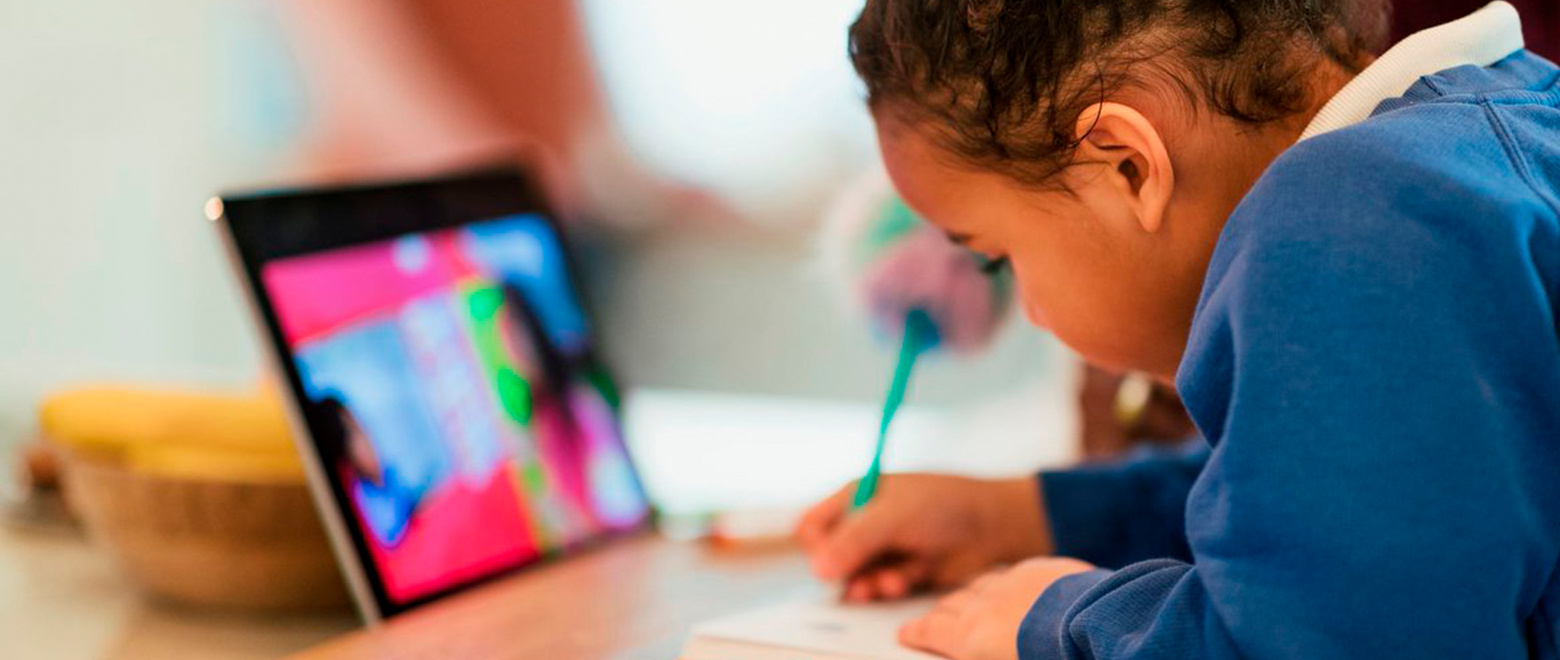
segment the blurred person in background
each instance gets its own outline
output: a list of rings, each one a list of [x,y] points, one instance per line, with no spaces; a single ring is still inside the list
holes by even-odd
[[[283,11],[318,119],[310,127],[301,177],[312,180],[404,176],[522,156],[537,170],[551,198],[567,218],[598,215],[602,207],[621,208],[629,204],[646,220],[725,213],[711,198],[642,169],[614,134],[590,56],[576,3],[572,0],[542,0],[524,3],[466,3],[432,0],[391,3],[357,0],[322,3],[286,0]],[[602,188],[610,188],[610,199],[603,199]]]

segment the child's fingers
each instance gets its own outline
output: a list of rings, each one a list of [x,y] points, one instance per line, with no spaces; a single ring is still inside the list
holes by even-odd
[[[900,586],[904,580],[896,570],[885,568],[877,568],[864,571],[847,579],[841,597],[847,602],[863,602],[898,598],[904,596],[904,589]]]
[[[847,602],[853,602],[858,603],[875,599],[874,586],[871,580],[860,578],[854,578],[847,582],[844,592],[843,599]]]
[[[886,599],[894,599],[906,597],[911,589],[907,576],[901,571],[890,568],[879,571],[875,577],[878,595]]]
[[[923,557],[910,558],[870,571],[869,576],[875,583],[877,594],[884,598],[893,599],[905,597],[916,590],[927,585],[928,579],[932,572],[932,562]]]
[[[899,641],[906,646],[942,655],[950,653],[955,641],[965,635],[967,631],[961,630],[959,618],[953,611],[938,607],[931,612],[906,624],[899,630]]]
[[[878,556],[874,561],[846,579],[841,597],[848,601],[861,599],[870,600],[903,598],[926,583],[926,578],[931,572],[931,564],[923,558],[915,558],[894,553]]]
[[[843,515],[854,488],[854,482],[841,488],[831,495],[807,510],[798,522],[794,535],[802,545],[810,550],[817,546],[827,535]]]
[[[910,591],[926,588],[932,584],[931,577],[934,571],[936,558],[928,556],[921,556],[906,562],[899,570],[903,576]]]
[[[813,569],[818,576],[826,580],[842,579],[857,572],[888,549],[893,535],[897,528],[891,516],[874,513],[869,509],[847,517],[838,524],[833,534],[827,537],[815,552],[813,560]]]

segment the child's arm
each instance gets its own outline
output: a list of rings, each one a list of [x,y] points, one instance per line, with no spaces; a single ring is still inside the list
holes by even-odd
[[[1090,572],[1058,580],[1030,610],[1019,632],[1022,658],[1329,658],[1526,657],[1532,603],[1553,569],[1560,543],[1554,466],[1560,465],[1560,354],[1549,292],[1556,278],[1534,254],[1558,254],[1553,214],[1521,197],[1480,195],[1459,186],[1492,185],[1513,174],[1497,141],[1458,150],[1459,160],[1481,179],[1471,185],[1418,169],[1415,145],[1373,145],[1274,167],[1231,221],[1222,240],[1240,247],[1217,252],[1181,381],[1183,394],[1216,448],[1190,499],[1188,537],[1197,562],[1147,561],[1114,573]],[[1264,186],[1331,192],[1308,205],[1263,191]],[[1423,182],[1410,197],[1387,178]],[[1425,140],[1422,149],[1447,148]]]
[[[1079,558],[1099,566],[1116,567],[1152,558],[1192,559],[1185,535],[1185,508],[1187,496],[1210,454],[1207,443],[1200,436],[1174,448],[1143,449],[1125,459],[1042,473],[1040,483],[1054,544],[1054,554]]]

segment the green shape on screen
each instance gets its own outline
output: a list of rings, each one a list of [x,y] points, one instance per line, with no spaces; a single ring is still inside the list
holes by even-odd
[[[506,366],[502,366],[497,369],[495,377],[497,394],[505,413],[514,421],[524,425],[530,422],[533,412],[533,399],[529,383],[512,369]]]
[[[597,391],[612,409],[616,410],[620,408],[620,394],[613,379],[607,371],[599,366],[592,366],[587,373],[587,377],[590,383]]]
[[[534,493],[545,493],[547,482],[546,476],[538,462],[533,462],[526,465],[523,470],[523,477],[528,491]]]
[[[500,289],[490,285],[470,287],[462,292],[465,308],[470,320],[470,338],[484,374],[491,380],[499,402],[506,415],[519,424],[528,424],[533,414],[534,401],[530,385],[518,371],[502,337],[501,324],[505,300]]]
[[[503,302],[503,296],[499,289],[491,287],[483,287],[471,290],[467,296],[467,304],[468,310],[473,320],[484,323],[492,321]]]

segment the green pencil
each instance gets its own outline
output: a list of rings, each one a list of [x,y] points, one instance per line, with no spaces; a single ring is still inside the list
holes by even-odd
[[[902,342],[897,358],[892,380],[885,401],[872,461],[865,475],[859,480],[853,497],[852,510],[859,508],[867,503],[875,493],[881,470],[881,462],[890,425],[905,396],[913,368],[918,356],[937,342],[937,331],[929,315],[918,308],[907,315]]]

